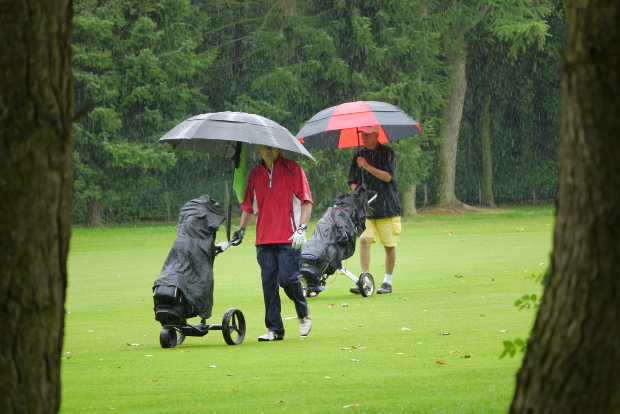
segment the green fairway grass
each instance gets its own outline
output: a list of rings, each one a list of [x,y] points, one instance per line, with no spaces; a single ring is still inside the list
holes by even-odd
[[[187,337],[184,344],[174,349],[162,349],[159,343],[160,324],[154,319],[152,288],[176,236],[176,224],[73,230],[68,267],[65,336],[62,365],[62,413],[336,413],[352,411],[363,413],[506,413],[509,406],[521,357],[500,359],[504,341],[527,337],[535,317],[534,310],[518,310],[513,303],[524,294],[541,293],[541,286],[533,280],[548,268],[554,218],[553,207],[505,207],[494,214],[434,215],[405,220],[399,242],[393,282],[394,293],[366,298],[348,292],[354,282],[339,272],[329,277],[324,293],[308,300],[314,325],[308,338],[300,341],[293,303],[281,292],[286,337],[282,342],[259,343],[256,338],[266,332],[259,266],[256,262],[253,229],[249,230],[242,244],[217,256],[214,265],[215,283],[213,316],[206,323],[220,324],[227,309],[235,307],[244,313],[247,326],[245,342],[236,346],[225,345],[221,331],[212,331],[204,337]],[[383,247],[373,245],[371,267],[377,288],[383,280]],[[353,274],[359,274],[359,259],[357,253],[344,264]],[[226,238],[223,225],[216,241]]]

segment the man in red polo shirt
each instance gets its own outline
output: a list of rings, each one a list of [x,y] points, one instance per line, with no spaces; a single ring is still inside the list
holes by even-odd
[[[260,266],[265,307],[265,322],[268,332],[257,339],[261,341],[283,340],[285,332],[281,316],[280,285],[295,305],[299,321],[300,334],[305,337],[309,332],[312,324],[306,299],[298,277],[301,263],[301,247],[306,243],[306,232],[312,209],[312,197],[305,173],[299,164],[281,156],[277,148],[259,145],[259,149],[263,162],[251,170],[243,201],[241,207],[242,211],[240,227],[233,235],[233,240],[241,240],[253,214],[257,214],[256,229],[256,239],[257,259]]]

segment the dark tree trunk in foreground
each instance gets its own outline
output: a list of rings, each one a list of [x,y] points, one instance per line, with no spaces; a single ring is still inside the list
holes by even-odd
[[[546,289],[527,348],[522,368],[518,377],[511,413],[620,413],[620,116],[620,29],[620,3],[616,0],[573,0],[568,3],[568,37],[563,57],[562,78],[562,99],[558,207],[552,259],[553,276]]]
[[[56,413],[60,406],[60,366],[63,337],[65,291],[67,280],[66,260],[69,246],[72,187],[72,106],[73,98],[70,54],[73,6],[71,0],[27,0],[19,1],[1,0],[0,5],[0,111],[0,314],[2,318],[2,331],[0,335],[0,412],[5,413]]]

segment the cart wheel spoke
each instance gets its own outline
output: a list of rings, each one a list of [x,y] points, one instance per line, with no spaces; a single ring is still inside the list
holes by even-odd
[[[236,308],[231,308],[224,315],[222,323],[222,331],[225,342],[229,345],[237,345],[242,343],[244,339],[246,329],[244,316],[240,310]]]
[[[357,283],[360,292],[363,297],[369,297],[373,295],[375,290],[374,278],[372,276],[369,272],[363,272],[360,276]]]

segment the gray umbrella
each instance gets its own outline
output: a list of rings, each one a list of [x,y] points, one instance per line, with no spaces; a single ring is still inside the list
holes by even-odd
[[[306,148],[285,128],[279,124],[269,119],[259,115],[242,112],[232,112],[208,113],[194,116],[180,123],[163,136],[159,141],[168,143],[175,149],[205,152],[225,157],[235,157],[237,141],[256,145],[248,145],[246,149],[246,156],[256,159],[261,159],[258,149],[258,144],[270,146],[280,149],[283,156],[290,159],[298,160],[303,157],[315,161]]]

